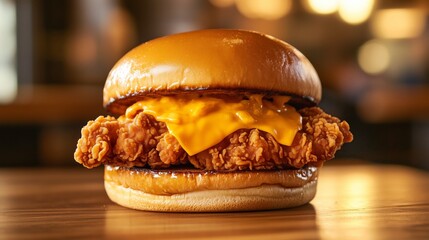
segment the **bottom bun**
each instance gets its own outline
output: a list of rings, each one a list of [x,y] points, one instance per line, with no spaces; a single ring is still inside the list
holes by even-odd
[[[105,172],[105,187],[107,194],[112,201],[118,204],[129,208],[149,211],[172,212],[221,212],[244,211],[277,209],[295,207],[305,204],[312,200],[316,194],[318,167],[308,167],[299,170],[253,171],[226,173],[209,172],[190,170],[164,171],[145,170],[133,168],[114,167],[106,165]],[[154,183],[148,179],[161,178],[168,180],[159,182],[166,185],[170,180],[173,185],[186,184],[191,179],[198,179],[197,186],[193,186],[194,191],[174,193],[149,193],[142,188],[138,189],[139,183],[133,184],[137,181]],[[248,186],[243,186],[243,184],[235,181],[245,178],[248,180]],[[253,186],[255,181],[259,186]],[[229,182],[228,187],[224,185]]]

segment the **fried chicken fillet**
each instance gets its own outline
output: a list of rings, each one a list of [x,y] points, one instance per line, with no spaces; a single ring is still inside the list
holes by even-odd
[[[340,149],[343,143],[351,142],[353,138],[348,123],[326,113],[318,107],[311,107],[299,110],[302,120],[302,128],[297,132],[291,146],[282,145],[276,141],[272,135],[257,129],[241,129],[229,135],[219,143],[212,147],[194,155],[190,156],[186,153],[175,138],[169,132],[165,124],[156,120],[153,116],[140,112],[130,119],[123,116],[118,118],[101,116],[87,124],[82,130],[82,135],[78,142],[74,156],[76,161],[88,168],[93,168],[103,164],[110,164],[129,167],[136,166],[141,167],[148,166],[154,169],[166,168],[177,165],[192,165],[195,169],[224,171],[281,169],[300,168],[307,164],[318,164],[333,158],[336,151]]]

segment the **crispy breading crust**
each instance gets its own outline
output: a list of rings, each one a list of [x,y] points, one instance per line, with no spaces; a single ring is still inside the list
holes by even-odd
[[[153,117],[142,112],[136,115],[134,119],[106,117],[99,116],[95,121],[90,121],[82,130],[82,137],[79,139],[75,153],[75,160],[88,168],[93,168],[105,163],[124,166],[148,166],[152,168],[167,168],[171,166],[191,164],[197,169],[230,171],[241,170],[250,170],[298,168],[310,163],[318,164],[333,158],[336,152],[344,143],[352,141],[353,137],[347,122],[341,121],[337,118],[325,113],[317,107],[299,109],[302,119],[302,129],[298,131],[291,146],[285,146],[278,143],[271,134],[255,129],[241,129],[229,135],[221,142],[212,147],[192,156],[188,156],[175,138],[168,131],[164,123],[158,121]]]

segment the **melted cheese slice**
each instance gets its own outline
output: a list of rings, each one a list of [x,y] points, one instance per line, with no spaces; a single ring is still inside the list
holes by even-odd
[[[262,95],[251,95],[248,100],[234,101],[226,99],[207,97],[176,97],[166,96],[158,98],[148,98],[138,102],[127,109],[125,117],[132,118],[138,113],[142,111],[153,116],[159,121],[165,122],[170,132],[178,141],[187,153],[192,156],[221,142],[225,137],[239,129],[248,129],[255,128],[269,133],[280,143],[284,145],[290,145],[292,142],[296,133],[301,127],[301,117],[293,107],[285,104],[290,99],[287,97],[275,97],[273,101],[262,100]]]

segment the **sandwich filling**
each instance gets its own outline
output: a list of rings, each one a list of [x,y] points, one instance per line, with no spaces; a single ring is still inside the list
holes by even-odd
[[[304,108],[297,110],[291,106],[287,105],[288,97],[277,97],[267,100],[260,95],[253,95],[243,99],[236,98],[188,97],[172,97],[148,98],[136,103],[128,108],[125,114],[118,118],[101,116],[84,126],[75,153],[75,160],[89,169],[104,164],[131,167],[149,167],[153,169],[168,168],[175,166],[190,166],[197,169],[224,171],[300,168],[307,164],[319,164],[334,157],[335,152],[346,142],[350,142],[353,138],[348,123],[325,113],[319,107]]]
[[[215,145],[220,142],[228,135],[240,129],[258,129],[270,134],[281,144],[290,146],[296,133],[301,127],[301,117],[292,106],[286,105],[290,97],[274,97],[272,101],[263,100],[262,95],[252,95],[245,99],[237,101],[229,99],[206,97],[199,97],[191,96],[178,98],[171,96],[167,96],[156,98],[147,98],[136,103],[128,108],[124,117],[132,120],[140,112],[151,115],[158,121],[165,123],[171,135],[175,137],[181,146],[188,155],[192,156]]]

